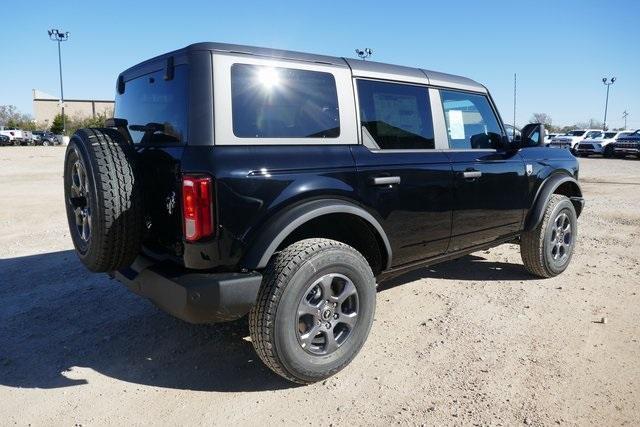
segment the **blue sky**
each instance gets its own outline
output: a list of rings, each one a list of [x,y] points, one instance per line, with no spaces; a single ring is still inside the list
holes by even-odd
[[[603,120],[605,90],[600,78],[614,76],[618,79],[611,89],[608,122],[611,127],[622,126],[622,111],[630,111],[629,127],[640,127],[640,1],[477,1],[452,0],[446,1],[294,1],[280,2],[224,1],[86,1],[23,1],[5,7],[0,72],[0,104],[15,104],[22,112],[32,113],[31,92],[32,87],[59,96],[56,44],[48,39],[47,29],[53,27],[70,31],[70,40],[63,44],[63,67],[66,98],[113,99],[115,80],[118,72],[144,59],[197,41],[219,41],[353,57],[355,47],[371,47],[374,51],[373,60],[412,66],[463,75],[478,80],[490,89],[505,121],[512,122],[513,72],[518,74],[518,124],[526,123],[533,112],[548,112],[556,124],[568,124],[593,118]]]

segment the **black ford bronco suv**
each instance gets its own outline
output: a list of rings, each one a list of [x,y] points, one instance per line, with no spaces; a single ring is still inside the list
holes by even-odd
[[[248,314],[252,341],[262,361],[278,374],[294,382],[309,383],[326,378],[348,365],[364,344],[372,324],[376,300],[376,282],[396,274],[508,242],[519,242],[525,268],[535,276],[552,277],[566,270],[577,238],[577,220],[584,203],[578,182],[578,162],[568,151],[544,148],[542,124],[526,125],[520,141],[510,142],[492,98],[484,86],[466,78],[425,70],[351,59],[216,43],[200,43],[145,61],[121,73],[117,78],[115,113],[103,129],[81,129],[74,134],[67,149],[64,168],[65,201],[72,239],[79,258],[91,271],[106,272],[174,316],[193,323],[230,321]]]

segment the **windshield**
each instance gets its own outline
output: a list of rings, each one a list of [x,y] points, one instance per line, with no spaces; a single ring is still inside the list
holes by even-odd
[[[585,133],[585,131],[572,131],[567,133],[568,136],[583,136]]]
[[[614,138],[616,134],[616,132],[609,132],[605,133],[605,134],[604,138],[608,139],[610,138]]]

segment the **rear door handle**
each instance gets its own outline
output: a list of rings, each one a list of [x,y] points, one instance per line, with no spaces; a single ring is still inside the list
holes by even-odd
[[[398,184],[401,182],[401,178],[398,176],[385,176],[383,177],[374,177],[371,181],[372,185],[387,185]]]
[[[482,176],[482,172],[480,171],[472,170],[474,171],[464,171],[463,173],[463,177],[466,179],[474,179],[479,178]]]

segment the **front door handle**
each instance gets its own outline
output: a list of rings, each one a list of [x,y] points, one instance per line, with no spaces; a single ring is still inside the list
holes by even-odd
[[[371,181],[373,185],[389,185],[398,184],[401,182],[401,178],[398,176],[385,176],[383,177],[376,177],[372,178],[372,181]]]
[[[463,173],[463,177],[466,179],[476,179],[481,177],[482,176],[482,172],[481,171],[473,170],[471,171],[464,171]]]

